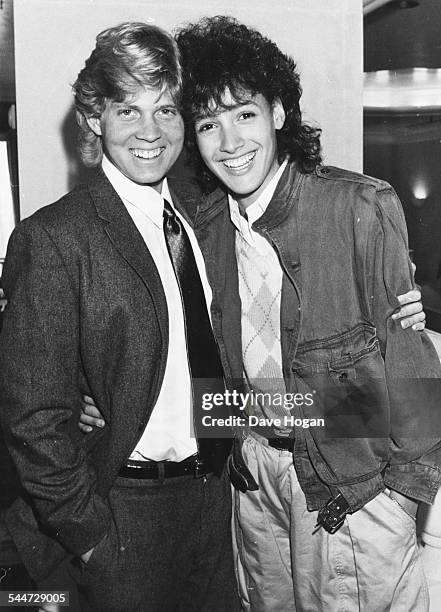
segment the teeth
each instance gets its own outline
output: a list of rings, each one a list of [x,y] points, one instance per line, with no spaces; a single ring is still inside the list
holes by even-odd
[[[250,163],[250,161],[255,157],[256,153],[255,151],[234,159],[229,159],[223,160],[223,164],[229,168],[237,169],[245,166]]]
[[[158,149],[151,150],[135,149],[131,149],[132,154],[136,157],[138,157],[144,159],[152,159],[158,157],[161,153],[163,149],[161,148],[156,148]]]

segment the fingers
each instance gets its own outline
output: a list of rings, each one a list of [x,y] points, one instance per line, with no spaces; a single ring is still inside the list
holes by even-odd
[[[90,418],[83,414],[80,417],[80,421],[78,422],[78,426],[80,430],[84,433],[89,433],[94,430],[93,429],[94,424],[93,419]]]
[[[400,310],[392,315],[393,320],[400,320],[401,327],[404,329],[411,327],[413,330],[420,331],[425,328],[425,315],[421,301],[421,294],[419,290],[415,289],[397,297],[401,305]]]
[[[90,433],[94,427],[102,428],[105,426],[105,422],[102,418],[102,416],[100,412],[96,406],[93,400],[90,396],[84,395],[82,399],[81,405],[82,411],[81,410],[80,420],[78,424],[79,429],[84,433]]]
[[[85,425],[93,426],[102,428],[105,424],[104,420],[100,418],[96,418],[95,416],[91,416],[87,414],[83,413],[80,417],[80,422]]]
[[[418,303],[414,303],[403,307],[396,313],[391,317],[396,320],[401,319],[400,323],[402,328],[405,329],[411,327],[415,330],[420,331],[425,328],[425,320],[426,316],[424,311],[422,309],[422,305]]]
[[[83,407],[83,410],[84,414],[95,419],[102,419],[102,415],[98,409],[94,404],[90,405],[86,403]]]
[[[105,424],[104,420],[95,416],[90,416],[84,412],[80,415],[80,419],[78,425],[80,429],[83,433],[90,433],[94,427],[103,428]]]
[[[401,320],[401,328],[406,329],[412,327],[413,330],[422,331],[425,327],[425,313],[421,311],[421,313],[410,316],[405,319]]]
[[[416,316],[418,321],[422,320],[425,316],[421,302],[413,302],[413,303],[402,306],[398,312],[391,316],[395,319],[402,319],[414,316]]]
[[[95,428],[102,428],[105,426],[105,422],[100,419],[96,419],[92,417],[87,417],[86,415],[82,415],[78,424],[79,429],[84,433],[90,433]]]
[[[425,325],[426,325],[425,321],[421,321],[423,322],[417,323],[412,325],[412,329],[416,331],[422,331],[425,329]]]
[[[425,327],[425,315],[424,311],[419,312],[413,315],[400,315],[405,317],[400,322],[402,329],[406,329],[410,327],[415,330],[423,330]],[[399,316],[395,318],[400,318]]]
[[[410,291],[405,294],[398,296],[398,300],[402,306],[403,305],[408,304],[414,302],[421,302],[421,294],[419,290],[415,289]]]

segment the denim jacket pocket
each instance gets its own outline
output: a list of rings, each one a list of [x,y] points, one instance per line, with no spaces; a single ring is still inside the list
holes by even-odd
[[[332,407],[328,410],[329,426],[333,426],[334,435],[344,437],[348,436],[357,438],[374,437],[388,437],[390,428],[389,420],[388,395],[383,363],[377,338],[373,337],[368,344],[356,352],[350,352],[338,359],[331,360],[327,365],[328,386],[326,393],[333,401]]]
[[[387,404],[387,392],[383,361],[374,328],[365,324],[360,324],[348,332],[299,347],[297,357],[291,368],[297,385],[305,386],[314,393],[315,401],[311,409],[319,412],[320,416],[327,420],[328,433],[337,436],[366,437],[385,434],[389,423],[383,423],[384,417],[388,415]]]
[[[378,340],[373,327],[363,323],[358,325],[348,332],[299,347],[296,360],[292,365],[293,387],[302,392],[312,392],[314,399],[312,406],[301,405],[302,416],[324,419],[324,428],[309,429],[312,440],[310,446],[335,475],[337,481],[344,483],[364,478],[369,473],[378,473],[382,464],[387,458],[387,440],[389,433],[389,419],[388,398],[383,359],[381,354]]]

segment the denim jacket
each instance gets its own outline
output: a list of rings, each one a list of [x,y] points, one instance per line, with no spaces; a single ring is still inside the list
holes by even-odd
[[[301,174],[292,162],[286,168],[268,208],[252,227],[270,241],[277,253],[284,272],[281,302],[281,336],[283,373],[287,392],[313,392],[315,399],[313,406],[296,406],[294,417],[323,417],[331,426],[322,428],[295,428],[294,464],[310,510],[317,509],[338,491],[344,495],[352,511],[356,511],[386,486],[418,500],[432,503],[441,480],[441,400],[440,386],[441,368],[436,353],[426,334],[404,329],[389,317],[399,305],[396,296],[413,288],[413,276],[409,259],[405,221],[401,205],[393,189],[386,182],[337,168],[320,166],[312,174]],[[213,289],[212,320],[228,383],[233,386],[242,378],[241,311],[235,250],[235,232],[225,194],[218,189],[199,207],[195,219],[195,230],[207,263],[207,272]]]

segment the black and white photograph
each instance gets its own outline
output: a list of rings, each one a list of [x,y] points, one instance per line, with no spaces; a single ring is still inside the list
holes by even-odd
[[[441,0],[150,0],[0,0],[0,610],[71,612],[441,612],[441,339]]]

